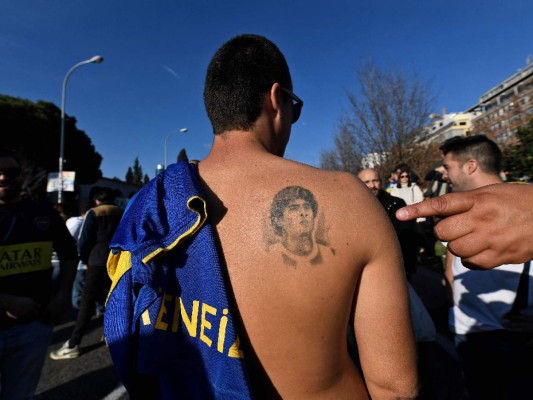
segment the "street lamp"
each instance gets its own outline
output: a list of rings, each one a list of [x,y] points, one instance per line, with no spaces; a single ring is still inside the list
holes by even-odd
[[[67,73],[64,78],[62,86],[61,113],[61,125],[60,142],[59,165],[59,173],[58,204],[62,204],[63,180],[63,170],[64,142],[65,116],[66,86],[69,78],[72,73],[79,67],[85,64],[94,63],[98,64],[103,62],[103,57],[99,56],[94,56],[87,60],[78,63],[73,66]]]
[[[166,135],[164,145],[164,164],[165,170],[167,167],[167,143],[168,139],[172,134],[182,132],[180,133],[184,133],[188,131],[188,128],[181,128],[181,129],[174,131],[171,132]]]

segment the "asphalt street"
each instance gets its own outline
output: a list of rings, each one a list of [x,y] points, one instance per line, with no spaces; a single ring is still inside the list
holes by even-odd
[[[124,400],[129,399],[118,379],[113,367],[110,356],[105,343],[102,339],[103,335],[102,318],[92,320],[89,332],[83,339],[81,348],[82,352],[77,359],[53,361],[47,356],[36,394],[35,400],[64,400],[68,399],[97,400]],[[55,327],[49,352],[58,348],[68,339],[73,327],[74,321]]]

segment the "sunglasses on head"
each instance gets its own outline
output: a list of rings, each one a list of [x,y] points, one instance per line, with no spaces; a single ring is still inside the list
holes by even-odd
[[[17,178],[21,173],[21,168],[17,167],[10,167],[8,168],[0,169],[0,176],[4,176],[4,178],[10,179]]]
[[[288,96],[292,101],[292,124],[293,124],[299,119],[303,105],[303,101],[291,91],[288,90],[284,88],[281,88],[282,92]]]

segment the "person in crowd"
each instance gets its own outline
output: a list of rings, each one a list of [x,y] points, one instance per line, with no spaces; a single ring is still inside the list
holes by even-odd
[[[82,292],[85,281],[85,277],[87,269],[87,265],[82,261],[80,259],[78,266],[75,281],[74,279],[72,294],[72,304],[74,315],[76,318],[81,305]],[[70,217],[66,222],[67,227],[69,231],[78,244],[82,226],[86,212],[90,208],[89,204],[82,207],[80,215]],[[103,314],[104,310],[104,303],[97,303],[97,313]]]
[[[399,221],[395,215],[396,211],[406,205],[405,201],[398,197],[394,197],[381,188],[381,180],[378,171],[373,169],[363,169],[358,173],[358,177],[370,190],[377,198],[385,210],[393,226],[398,238],[402,252],[403,259],[406,276],[410,283],[412,275],[415,272],[417,259],[417,235],[415,221]]]
[[[424,199],[422,191],[418,185],[415,182],[411,181],[411,177],[409,168],[405,166],[405,167],[398,169],[398,175],[399,179],[396,186],[392,188],[390,194],[393,196],[398,197],[404,200],[407,205],[418,203]]]
[[[397,186],[398,182],[398,175],[396,171],[392,171],[388,179],[385,187],[385,191],[389,193],[392,189],[392,188]]]
[[[48,346],[52,336],[52,325],[63,321],[70,309],[70,296],[78,259],[75,243],[58,213],[51,205],[34,202],[24,197],[22,190],[22,167],[15,152],[5,148],[0,148],[0,399],[24,399],[33,398],[38,383]],[[52,276],[51,257],[53,249],[57,252],[60,263],[59,285],[56,292],[52,294]]]
[[[393,196],[403,199],[407,205],[415,204],[421,202],[424,198],[423,193],[419,186],[411,180],[411,172],[407,164],[401,164],[398,169],[399,180],[396,187],[392,187],[390,194]],[[418,244],[420,251],[419,255],[421,263],[432,262],[435,258],[434,240],[432,240],[433,235],[428,233],[427,225],[431,223],[426,218],[422,217],[416,219],[416,228]]]
[[[66,219],[66,224],[67,228],[71,234],[71,235],[76,241],[78,240],[81,229],[83,223],[84,215],[87,210],[87,207],[84,207],[80,215],[73,215]]]
[[[426,175],[424,179],[428,183],[428,187],[424,193],[424,198],[431,198],[440,196],[449,192],[450,188],[447,181],[443,177],[445,170],[441,160],[434,164],[432,168]]]
[[[533,235],[533,185],[529,184],[520,185],[512,184],[494,184],[465,192],[451,193],[400,209],[396,214],[397,218],[403,221],[426,217],[436,217],[440,219],[435,226],[434,232],[440,240],[448,242],[448,248],[451,253],[461,258],[462,264],[468,268],[483,269],[490,269],[503,264],[520,263],[533,259],[533,245],[531,239]]]
[[[52,251],[52,294],[57,290],[59,283],[59,278],[61,269],[60,268],[60,261],[56,251]],[[72,215],[72,207],[67,203],[59,203],[51,205],[58,213],[63,221],[67,221]]]
[[[533,339],[533,322],[532,333],[518,331],[512,327],[510,317],[512,312],[518,312],[533,305],[533,279],[529,271],[529,264],[506,264],[489,271],[474,271],[463,266],[460,258],[448,253],[446,264],[446,275],[452,284],[454,304],[450,314],[450,328],[455,334],[455,341],[464,374],[467,389],[471,399],[522,399],[525,393],[530,393],[533,388],[531,377],[533,373],[533,350],[531,346]],[[440,148],[443,154],[444,176],[452,185],[455,192],[463,192],[500,183],[501,152],[496,143],[482,135],[448,139]],[[518,290],[526,290],[522,296],[518,294]]]
[[[407,163],[403,162],[402,162],[395,167],[395,171],[397,178],[398,176],[397,181],[400,181],[399,177],[401,173],[401,171],[409,171],[409,174],[410,182],[418,184],[419,180],[419,176],[413,171]]]
[[[106,265],[109,252],[109,244],[123,214],[123,209],[113,204],[114,196],[112,189],[103,186],[95,195],[95,207],[87,211],[79,234],[78,247],[81,261],[88,266],[83,287],[79,311],[71,337],[58,350],[50,352],[50,359],[59,360],[75,358],[80,355],[79,345],[95,311],[96,303],[99,302],[103,303],[110,288],[111,282],[107,274]]]
[[[459,367],[454,359],[455,353],[450,355],[437,346],[437,328],[424,304],[414,289],[409,283],[409,294],[413,327],[417,344],[418,364],[421,385],[419,399],[453,398],[463,398],[464,392],[464,387],[460,376]],[[358,177],[379,200],[386,212],[396,232],[401,246],[405,269],[409,282],[415,270],[417,245],[415,221],[399,221],[396,217],[396,211],[406,205],[402,199],[392,196],[381,188],[381,181],[378,171],[373,169],[364,169],[358,172]],[[448,306],[442,310],[445,314],[443,322],[446,326]],[[446,338],[440,337],[439,342],[445,341],[448,345]],[[446,379],[439,375],[446,374]],[[440,323],[440,309],[438,315]],[[448,347],[453,347],[452,343]],[[435,364],[439,364],[438,369]]]
[[[133,396],[156,386],[161,397],[266,398],[416,398],[418,384],[414,341],[410,320],[406,279],[402,269],[400,249],[381,206],[358,179],[347,173],[324,171],[282,158],[294,123],[298,120],[303,103],[294,93],[290,72],[284,56],[272,42],[262,36],[246,34],[231,39],[218,50],[208,66],[203,99],[215,134],[210,154],[197,165],[183,161],[170,166],[147,185],[133,198],[111,245],[113,251],[108,264],[114,287],[108,299],[104,324],[107,342],[121,380]],[[354,365],[347,348],[347,326],[353,326],[358,343],[362,372]],[[300,258],[314,254],[318,247],[323,256],[302,262]],[[286,207],[278,204],[279,197],[290,197]],[[138,289],[139,299],[132,298],[132,288]],[[143,284],[136,277],[144,271]],[[133,309],[139,320],[130,318]],[[327,249],[317,246],[327,242]],[[302,234],[300,242],[294,235]]]

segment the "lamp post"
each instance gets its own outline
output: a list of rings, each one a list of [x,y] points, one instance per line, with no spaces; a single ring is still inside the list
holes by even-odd
[[[61,111],[61,121],[60,142],[59,165],[59,173],[58,204],[62,204],[63,180],[63,170],[64,142],[65,118],[66,89],[66,86],[69,78],[72,73],[79,67],[86,64],[93,63],[99,64],[104,61],[103,57],[99,56],[94,56],[87,60],[78,63],[73,66],[67,73],[64,78],[62,86]]]
[[[167,167],[167,142],[170,136],[175,133],[180,133],[178,132],[184,133],[188,131],[188,128],[181,128],[181,129],[174,131],[171,132],[166,135],[164,145],[164,164],[165,170]]]

